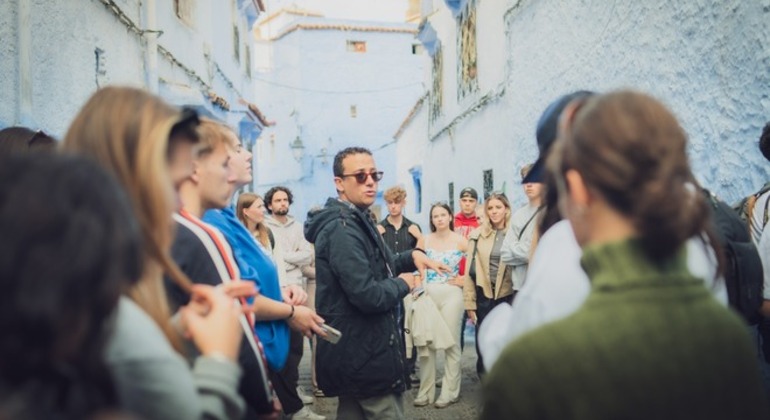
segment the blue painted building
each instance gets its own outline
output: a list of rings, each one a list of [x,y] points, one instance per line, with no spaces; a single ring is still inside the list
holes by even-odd
[[[7,0],[0,3],[0,89],[0,126],[24,125],[62,137],[75,114],[91,94],[101,86],[112,84],[143,87],[162,96],[173,104],[194,107],[237,128],[245,142],[254,141],[266,122],[254,104],[252,72],[253,42],[250,30],[263,8],[261,0],[75,0],[53,1]]]
[[[518,169],[538,157],[534,137],[536,121],[546,106],[558,96],[582,88],[601,92],[621,88],[632,88],[649,93],[665,102],[679,119],[690,138],[689,154],[696,176],[707,187],[730,202],[755,191],[770,179],[770,165],[758,151],[757,140],[770,114],[770,0],[725,3],[717,1],[683,2],[656,1],[630,2],[587,2],[578,0],[508,1],[465,0],[412,0],[413,5],[419,3],[423,23],[421,37],[431,42],[430,64],[425,74],[426,96],[404,115],[400,129],[394,131],[398,150],[398,180],[406,185],[409,195],[417,194],[418,176],[424,204],[439,200],[457,200],[460,189],[468,185],[481,190],[504,190],[517,206],[525,202],[519,183]],[[424,211],[413,216],[424,224],[428,221]]]
[[[256,188],[261,194],[274,185],[287,185],[294,193],[296,199],[291,212],[302,221],[310,207],[324,204],[327,198],[336,195],[333,182],[332,167],[334,155],[347,146],[362,146],[373,150],[378,167],[386,173],[380,185],[381,191],[397,183],[395,172],[395,147],[392,136],[404,115],[424,90],[422,70],[424,59],[415,43],[416,25],[408,23],[344,20],[327,18],[318,13],[293,8],[279,10],[258,21],[255,31],[257,45],[255,83],[258,100],[269,98],[263,107],[264,112],[278,123],[265,129],[255,147]],[[383,208],[381,197],[373,208],[377,213]]]

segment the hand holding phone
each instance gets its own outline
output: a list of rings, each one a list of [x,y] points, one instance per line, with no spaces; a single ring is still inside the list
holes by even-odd
[[[340,331],[326,324],[320,324],[320,328],[326,333],[326,337],[318,335],[318,337],[327,341],[335,345],[340,339],[342,335]]]

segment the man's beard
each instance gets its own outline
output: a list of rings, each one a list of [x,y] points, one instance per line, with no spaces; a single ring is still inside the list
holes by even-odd
[[[288,213],[288,209],[278,209],[273,212],[273,213],[278,216],[286,216]]]

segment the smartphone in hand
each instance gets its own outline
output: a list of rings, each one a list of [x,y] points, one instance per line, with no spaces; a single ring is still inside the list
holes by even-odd
[[[326,324],[321,324],[320,327],[322,329],[327,333],[326,337],[321,336],[319,335],[318,337],[325,340],[331,342],[329,343],[335,344],[339,341],[342,335],[340,331]]]

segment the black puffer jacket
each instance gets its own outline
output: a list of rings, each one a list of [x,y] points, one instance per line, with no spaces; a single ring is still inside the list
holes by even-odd
[[[409,290],[405,282],[395,277],[402,272],[415,270],[410,251],[395,256],[383,242],[371,220],[365,212],[348,203],[330,197],[323,209],[309,214],[305,227],[305,238],[315,245],[317,282],[316,297],[316,311],[329,325],[341,331],[342,337],[336,345],[318,339],[316,369],[319,386],[327,396],[346,396],[365,398],[403,392],[407,389],[404,348],[397,320],[398,306]]]

